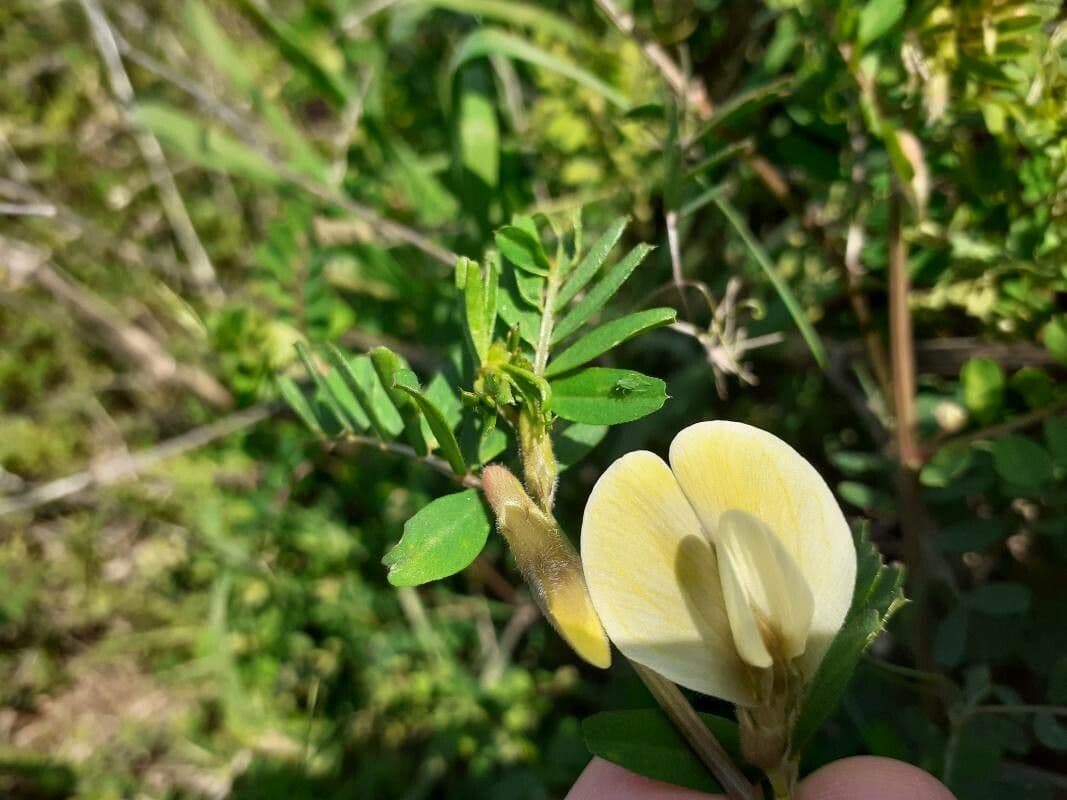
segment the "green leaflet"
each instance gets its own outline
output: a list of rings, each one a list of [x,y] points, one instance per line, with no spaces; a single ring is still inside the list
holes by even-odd
[[[549,377],[563,373],[583,365],[628,340],[654,329],[674,322],[677,314],[676,309],[663,307],[634,313],[601,325],[583,336],[549,363],[545,373]]]
[[[553,331],[552,342],[557,343],[576,331],[594,314],[600,310],[630,276],[635,269],[655,247],[642,243],[633,248],[625,257],[612,267],[602,279],[558,322]]]
[[[523,298],[517,284],[517,278],[520,273],[510,269],[503,277],[503,281],[500,286],[498,296],[498,306],[499,316],[509,328],[518,326],[521,339],[531,345],[535,345],[537,341],[541,322],[541,314],[530,308]]]
[[[1033,490],[1043,486],[1053,479],[1054,473],[1053,459],[1045,448],[1030,438],[1016,434],[1012,434],[995,439],[992,446],[993,464],[998,475],[1009,484]]]
[[[370,359],[377,375],[389,398],[398,411],[403,421],[405,437],[415,450],[423,456],[431,451],[430,441],[423,431],[424,420],[415,400],[406,393],[396,388],[394,384],[397,374],[410,369],[406,361],[387,347],[377,347],[370,352]]]
[[[337,369],[333,369],[324,376],[325,388],[334,399],[345,416],[345,427],[362,432],[367,430],[370,426],[370,421],[360,402],[353,394]]]
[[[393,384],[395,388],[408,394],[416,403],[424,416],[443,455],[457,476],[462,476],[467,473],[467,467],[452,429],[440,408],[419,389],[417,376],[409,370],[402,370],[395,375]]]
[[[281,396],[304,424],[313,431],[322,433],[322,429],[312,406],[295,381],[289,376],[281,375],[276,378],[276,384]]]
[[[593,245],[559,290],[556,300],[555,308],[557,312],[563,309],[595,276],[620,238],[629,221],[629,217],[621,217],[616,219]]]
[[[550,408],[559,416],[570,421],[598,425],[615,425],[635,420],[659,410],[667,399],[666,386],[662,380],[629,370],[592,367],[551,381],[552,398]]]
[[[382,558],[382,563],[389,568],[388,579],[393,586],[415,586],[452,575],[468,566],[484,547],[490,528],[490,521],[477,490],[467,490],[439,498],[424,507],[406,522],[400,542]]]
[[[342,379],[365,413],[371,428],[385,441],[394,438],[404,429],[404,423],[398,411],[389,398],[368,356],[363,355],[350,359],[335,346],[331,344],[326,347],[326,357]]]
[[[905,601],[902,590],[904,575],[899,567],[884,566],[880,555],[864,534],[856,535],[857,571],[852,605],[844,623],[824,657],[808,689],[793,735],[793,753],[801,753],[816,731],[835,709],[846,689],[860,657],[883,629],[891,616]]]
[[[468,336],[479,363],[484,363],[493,339],[500,298],[499,287],[500,268],[498,259],[490,254],[483,269],[478,263],[464,257],[458,259],[455,273],[457,287],[464,292],[464,307]]]
[[[503,256],[517,268],[529,273],[541,276],[547,276],[550,268],[548,259],[539,240],[523,228],[515,225],[501,227],[495,234],[495,242]]]
[[[230,135],[208,126],[182,110],[164,103],[143,101],[138,103],[132,114],[135,123],[150,131],[185,158],[205,168],[266,183],[279,184],[285,181],[271,163],[256,151]]]
[[[322,413],[317,409],[318,403],[322,403],[337,422],[344,430],[354,430],[350,418],[343,410],[340,401],[331,389],[324,375],[320,371],[310,350],[304,342],[298,342],[295,346],[297,354],[315,385],[317,389],[317,395],[312,407],[316,409],[315,415],[321,425],[323,421]],[[334,435],[327,430],[327,426],[322,427],[329,435]]]

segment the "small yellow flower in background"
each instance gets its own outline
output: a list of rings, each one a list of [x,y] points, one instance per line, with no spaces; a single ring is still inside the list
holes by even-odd
[[[615,462],[599,479],[586,506],[581,537],[581,556],[591,598],[607,633],[624,655],[685,687],[737,704],[745,755],[755,765],[773,769],[789,758],[789,738],[805,688],[844,620],[852,599],[856,570],[856,552],[850,529],[829,487],[813,467],[789,445],[766,431],[735,422],[704,422],[680,431],[670,446],[670,466],[649,451],[632,452]]]

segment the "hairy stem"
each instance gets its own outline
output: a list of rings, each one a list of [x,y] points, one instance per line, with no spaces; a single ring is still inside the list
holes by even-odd
[[[555,320],[555,306],[560,284],[560,270],[558,259],[553,259],[549,271],[544,299],[544,309],[542,314],[535,354],[534,371],[536,375],[543,376],[547,364]]]
[[[631,662],[636,672],[677,729],[683,736],[698,757],[723,787],[731,800],[757,800],[761,797],[757,789],[746,778],[714,735],[707,727],[676,685],[652,670],[635,662]]]

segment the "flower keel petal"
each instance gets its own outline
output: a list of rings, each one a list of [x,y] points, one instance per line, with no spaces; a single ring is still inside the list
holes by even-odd
[[[799,656],[805,651],[813,613],[813,595],[792,558],[768,527],[751,515],[741,511],[732,510],[720,515],[716,538],[716,548],[724,597],[735,643],[743,660],[754,667],[768,668],[776,661],[784,662]]]

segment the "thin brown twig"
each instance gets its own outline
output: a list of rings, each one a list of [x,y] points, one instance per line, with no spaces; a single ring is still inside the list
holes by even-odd
[[[898,192],[894,190],[890,196],[889,225],[889,318],[893,388],[893,404],[898,458],[905,469],[915,471],[922,465],[922,456],[917,437],[915,399],[917,387],[916,378],[915,353],[910,311],[908,304],[911,288],[911,283],[907,260],[907,245],[902,234],[901,205]]]
[[[159,342],[140,327],[123,321],[123,315],[101,298],[48,262],[48,252],[29,243],[0,235],[0,253],[7,268],[6,283],[0,289],[13,290],[28,282],[32,282],[49,293],[92,333],[100,337],[117,357],[133,363],[155,382],[178,387],[191,391],[207,403],[218,408],[230,408],[233,403],[232,395],[216,378],[200,368],[180,363]]]
[[[680,240],[678,228],[678,210],[671,209],[666,212],[665,220],[668,242],[668,248],[671,262],[673,283],[679,295],[686,317],[692,317],[686,292],[686,283],[683,271],[680,248]]]
[[[131,124],[135,140],[148,168],[150,176],[157,189],[165,213],[176,238],[187,260],[192,278],[199,291],[211,302],[220,302],[224,297],[211,261],[199,238],[166,160],[162,146],[152,133],[132,123],[132,113],[136,100],[134,89],[123,64],[119,46],[106,16],[96,0],[79,0],[88,21],[95,44],[103,62],[110,86],[127,123]]]
[[[1028,428],[1047,419],[1067,413],[1067,401],[1037,409],[1009,420],[974,431],[955,436],[947,437],[936,441],[926,448],[923,458],[928,459],[938,450],[944,447],[954,446],[965,446],[978,441],[996,438]]]
[[[399,455],[426,465],[466,487],[480,489],[482,485],[481,479],[477,476],[469,473],[461,476],[454,472],[448,462],[441,458],[433,455],[422,455],[408,445],[397,442],[392,442],[368,436],[357,434],[348,434],[336,444],[342,448],[357,447],[366,447],[389,453]]]
[[[267,404],[247,408],[133,454],[124,451],[105,455],[94,460],[86,470],[36,486],[13,497],[0,498],[0,515],[30,510],[92,489],[112,485],[132,479],[165,460],[194,451],[236,432],[256,424],[272,415],[277,410]]]
[[[925,517],[920,496],[919,474],[922,464],[922,454],[916,430],[916,362],[910,310],[908,304],[911,286],[906,242],[903,235],[902,206],[899,187],[894,184],[889,197],[889,315],[896,453],[898,461],[899,515],[904,547],[909,569],[911,599],[915,606],[915,650],[918,668],[927,672],[937,672],[933,653],[933,641],[927,609],[927,585],[924,552]],[[922,700],[929,711],[934,712],[936,698],[933,693],[923,689]]]
[[[496,649],[492,651],[481,672],[479,682],[484,687],[490,686],[498,682],[526,630],[540,619],[541,614],[535,602],[526,601],[515,606],[499,637]]]

